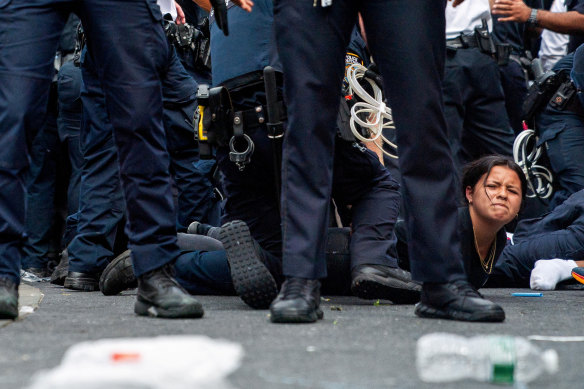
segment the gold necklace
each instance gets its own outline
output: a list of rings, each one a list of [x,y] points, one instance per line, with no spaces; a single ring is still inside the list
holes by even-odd
[[[473,234],[475,246],[480,261],[483,269],[486,273],[490,275],[494,264],[494,260],[496,251],[496,235],[492,245],[490,251],[488,255],[485,259],[481,258],[479,247],[476,236],[476,233],[474,229],[474,224],[473,227]]]

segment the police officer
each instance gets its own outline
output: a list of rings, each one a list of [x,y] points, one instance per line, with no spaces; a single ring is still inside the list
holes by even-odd
[[[28,159],[26,136],[43,122],[50,80],[50,71],[58,37],[70,11],[75,11],[80,17],[89,37],[89,49],[95,57],[100,80],[104,85],[107,109],[113,125],[129,222],[128,229],[139,286],[135,311],[139,314],[166,317],[202,317],[203,310],[199,302],[179,287],[170,274],[168,265],[179,255],[176,239],[175,217],[170,178],[168,172],[169,160],[162,123],[161,76],[165,73],[170,51],[161,25],[162,15],[152,0],[107,2],[92,0],[73,0],[69,1],[39,0],[24,3],[18,0],[2,0],[0,4],[0,159],[0,185],[2,189],[0,200],[0,318],[13,318],[17,316],[19,274],[24,216],[24,189],[22,182]]]
[[[499,68],[493,56],[493,45],[490,35],[490,6],[488,0],[475,0],[466,2],[456,8],[446,5],[446,44],[447,50],[444,81],[444,96],[445,114],[449,136],[458,171],[467,163],[487,154],[512,155],[514,133],[511,128],[505,107],[505,99],[500,79]],[[482,38],[474,29],[480,27]],[[487,26],[482,27],[482,20],[487,21]]]
[[[584,42],[584,0],[565,0],[566,12],[553,12],[541,9],[531,8],[521,0],[496,0],[493,9],[493,14],[501,16],[499,22],[514,22],[525,23],[529,26],[537,27],[547,29],[556,32],[570,34],[567,53],[571,53]]]
[[[546,154],[555,177],[553,194],[549,204],[550,211],[563,203],[568,197],[584,188],[584,160],[582,156],[584,152],[584,106],[577,93],[584,85],[582,78],[582,64],[584,60],[584,45],[574,52],[558,61],[552,70],[558,74],[563,81],[544,108],[535,117],[535,128],[539,135],[537,146],[545,145]],[[557,99],[562,98],[560,94],[564,97],[559,105]]]
[[[281,66],[277,53],[273,33],[273,0],[255,1],[254,10],[250,15],[228,2],[230,36],[224,36],[211,16],[212,75],[214,84],[226,86],[230,93],[233,109],[243,122],[243,132],[254,143],[254,151],[247,163],[237,166],[230,158],[233,152],[227,147],[220,147],[217,152],[217,160],[224,178],[223,185],[227,199],[223,221],[243,220],[249,227],[252,235],[267,253],[259,255],[270,258],[267,263],[277,281],[281,276],[281,238],[279,204],[276,185],[280,177],[275,177],[273,165],[279,162],[273,152],[273,147],[280,148],[280,139],[270,139],[266,123],[270,120],[285,120],[285,118],[268,118],[266,110],[266,96],[263,79],[263,70],[268,64],[280,71]],[[388,299],[401,303],[419,300],[419,286],[412,282],[408,274],[397,268],[396,259],[389,256],[390,238],[398,211],[399,196],[397,183],[379,162],[376,155],[357,142],[338,139],[335,150],[333,188],[333,197],[338,208],[346,209],[351,205],[352,231],[350,248],[353,292],[359,297]],[[265,295],[265,308],[275,296],[275,290],[269,290],[270,283],[258,276],[256,281],[249,279],[248,285],[237,285],[238,266],[232,263],[243,261],[230,250],[230,239],[225,242],[235,288],[246,303],[251,292]],[[355,37],[347,55],[361,61],[363,39]],[[280,81],[278,90],[280,113],[284,115]],[[237,224],[231,223],[224,235],[231,229],[240,238],[243,231],[235,231]],[[282,80],[279,72],[276,80]]]
[[[493,14],[493,27],[492,36],[496,45],[508,45],[510,48],[509,60],[501,62],[499,67],[501,83],[504,93],[506,110],[510,124],[515,134],[518,134],[522,129],[522,105],[527,94],[528,80],[528,76],[526,68],[530,63],[530,59],[526,55],[526,45],[525,43],[526,31],[525,25],[520,23],[507,23],[498,21],[499,17]],[[530,2],[534,4],[536,0]]]
[[[82,95],[85,119],[83,129],[83,152],[85,160],[83,171],[83,183],[81,187],[81,202],[78,217],[78,233],[68,247],[68,273],[66,279],[56,274],[53,282],[61,284],[70,289],[89,291],[99,290],[99,276],[110,260],[120,253],[115,246],[116,241],[122,233],[125,209],[118,176],[117,155],[113,142],[111,125],[105,107],[102,89],[96,73],[94,60],[90,52],[84,51],[82,62],[84,86]],[[186,225],[193,220],[206,220],[204,210],[208,205],[199,206],[206,199],[197,198],[199,183],[202,178],[193,164],[199,160],[190,120],[196,107],[195,97],[197,84],[185,71],[172,49],[168,69],[163,79],[163,115],[168,147],[170,155],[170,171],[178,190],[177,230],[186,230]]]
[[[444,18],[444,1],[416,0],[386,2],[343,0],[324,1],[300,0],[280,0],[275,3],[276,38],[284,72],[285,98],[288,104],[288,126],[283,147],[282,190],[283,270],[286,279],[278,296],[271,306],[271,320],[277,322],[313,322],[319,317],[319,279],[326,276],[325,236],[329,215],[328,205],[332,189],[335,134],[334,126],[340,95],[345,50],[358,12],[363,16],[369,47],[383,75],[384,86],[397,128],[399,159],[409,236],[409,247],[412,258],[412,276],[423,283],[421,303],[416,306],[418,316],[471,320],[499,321],[504,319],[504,312],[500,307],[480,297],[469,285],[465,279],[456,232],[456,199],[450,194],[456,192],[452,160],[446,136],[446,128],[442,108],[441,75],[444,64]]]

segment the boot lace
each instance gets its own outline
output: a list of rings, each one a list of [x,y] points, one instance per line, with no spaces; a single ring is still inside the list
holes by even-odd
[[[290,298],[297,297],[301,295],[303,290],[306,285],[306,280],[299,278],[288,278],[285,282],[282,287],[283,294],[285,298]]]

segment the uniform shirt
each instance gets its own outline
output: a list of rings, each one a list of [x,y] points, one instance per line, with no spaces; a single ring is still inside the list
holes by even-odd
[[[461,33],[464,35],[470,35],[474,33],[474,28],[482,25],[482,19],[488,20],[489,30],[492,31],[492,24],[490,10],[489,0],[475,0],[471,1],[465,1],[454,9],[451,2],[449,2],[446,8],[446,39],[450,39],[458,37]]]
[[[580,45],[584,43],[584,33],[580,33],[571,35],[570,34],[570,38],[568,46],[568,53],[575,51]],[[575,11],[584,14],[584,0],[566,0],[565,4],[567,8],[567,11]]]
[[[580,127],[584,126],[584,116],[572,111],[568,109],[558,110],[548,103],[542,112],[537,114],[536,121],[540,133],[537,142],[538,147],[543,145],[548,141],[555,138],[565,127]],[[552,70],[557,73],[570,73],[573,67],[574,59],[574,53],[571,53],[560,59],[553,67]]]
[[[358,27],[355,27],[352,32],[351,38],[345,57],[345,77],[343,81],[343,91],[346,91],[348,87],[348,83],[347,72],[350,66],[357,63],[367,67],[371,64],[370,57],[366,44],[359,31]]]
[[[172,16],[172,21],[176,20],[177,16],[176,6],[175,5],[174,0],[157,0],[157,4],[158,4],[161,10],[162,15],[169,14]]]
[[[493,19],[493,28],[492,32],[493,38],[496,44],[506,43],[511,45],[513,54],[520,55],[525,51],[524,37],[525,31],[525,23],[511,22],[498,22],[498,20],[504,16],[492,15]],[[524,0],[527,6],[537,8],[541,7],[541,0]]]
[[[550,30],[544,29],[541,35],[541,44],[538,56],[541,60],[544,71],[550,70],[558,60],[567,54],[569,39],[570,39],[569,35],[557,33]],[[550,11],[553,12],[566,12],[567,8],[564,0],[555,0],[552,5]]]

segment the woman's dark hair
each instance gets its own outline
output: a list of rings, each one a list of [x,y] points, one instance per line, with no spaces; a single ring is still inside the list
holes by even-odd
[[[485,174],[487,174],[483,183],[486,184],[486,179],[489,175],[493,167],[498,166],[503,166],[515,171],[521,181],[522,199],[522,203],[525,199],[527,190],[527,182],[524,173],[518,164],[514,162],[514,160],[508,157],[500,155],[487,155],[465,165],[463,169],[462,186],[463,199],[466,199],[466,188],[470,186],[473,189],[480,179]]]

